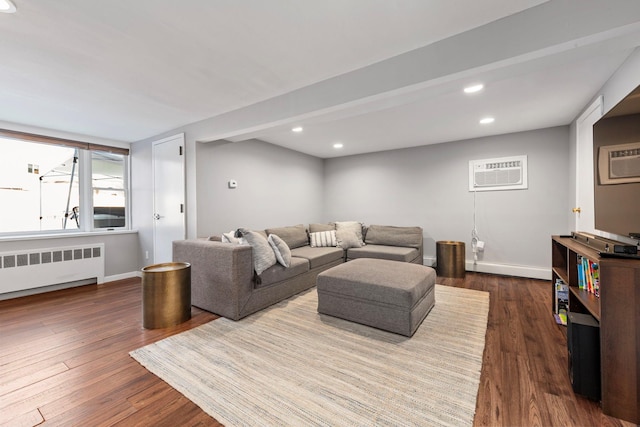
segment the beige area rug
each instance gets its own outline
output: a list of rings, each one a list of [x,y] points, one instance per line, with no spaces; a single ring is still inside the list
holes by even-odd
[[[315,288],[237,322],[222,318],[131,352],[131,356],[226,426],[404,426],[471,425],[474,417],[484,347],[489,305],[489,293],[436,285],[436,305],[411,339],[317,313],[317,294]]]

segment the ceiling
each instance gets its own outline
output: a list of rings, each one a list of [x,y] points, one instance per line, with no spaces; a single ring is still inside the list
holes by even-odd
[[[640,42],[640,5],[636,0],[457,0],[267,0],[110,0],[13,0],[18,12],[0,15],[0,121],[122,142],[137,142],[193,123],[198,141],[238,141],[255,138],[323,158],[408,147],[569,124]],[[486,88],[473,95],[463,94],[462,87],[473,82],[483,82]],[[489,114],[497,119],[492,125],[480,126],[477,120]],[[293,125],[302,125],[303,132],[291,133]],[[345,145],[340,151],[331,146],[338,140]]]

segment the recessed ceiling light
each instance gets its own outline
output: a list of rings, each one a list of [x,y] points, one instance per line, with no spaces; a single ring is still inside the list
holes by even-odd
[[[295,127],[294,126],[291,130],[292,132],[296,132],[298,133],[303,131],[303,127],[299,126]]]
[[[5,13],[14,13],[16,12],[16,8],[14,4],[9,0],[0,0],[0,12]]]
[[[343,148],[343,144],[338,142],[333,144],[333,148],[338,149],[339,149]]]
[[[475,93],[481,91],[484,87],[484,85],[482,84],[478,84],[470,86],[464,88],[464,92],[468,94]]]
[[[496,120],[492,117],[487,117],[485,118],[484,118],[479,121],[481,125],[482,124],[489,124],[494,122]]]

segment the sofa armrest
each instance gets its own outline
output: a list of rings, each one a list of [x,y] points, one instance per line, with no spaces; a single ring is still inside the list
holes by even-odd
[[[207,240],[199,239],[195,240],[173,241],[173,261],[178,262],[187,262],[191,264],[191,283],[192,305],[231,319],[237,320],[253,290],[253,274],[252,251],[251,247],[247,245],[238,245]]]

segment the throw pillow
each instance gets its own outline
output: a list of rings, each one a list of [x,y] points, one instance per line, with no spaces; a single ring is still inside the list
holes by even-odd
[[[227,233],[223,233],[221,237],[221,241],[224,243],[242,244],[246,243],[242,237],[235,237],[236,232],[235,230],[231,230],[231,231]]]
[[[221,237],[221,241],[224,243],[235,243],[237,242],[237,238],[235,237],[234,236],[235,231],[233,230],[227,233],[222,233]]]
[[[335,222],[337,232],[342,231],[352,231],[356,236],[359,241],[360,247],[364,245],[363,232],[363,224],[359,222],[355,221],[344,221],[342,222]],[[338,232],[338,240],[340,238]]]
[[[290,249],[284,240],[283,240],[278,236],[274,234],[270,234],[268,237],[268,242],[272,248],[276,258],[279,263],[285,267],[289,268],[291,261],[291,253]]]
[[[252,248],[252,253],[255,272],[259,275],[265,270],[276,264],[277,260],[273,250],[265,237],[260,233],[243,228],[238,229],[243,237]]]
[[[337,246],[336,230],[327,231],[315,232],[310,233],[310,247],[333,247]]]
[[[337,242],[337,246],[341,247],[342,249],[357,248],[362,247],[362,240],[358,237],[354,231],[350,230],[337,230],[336,233]]]

